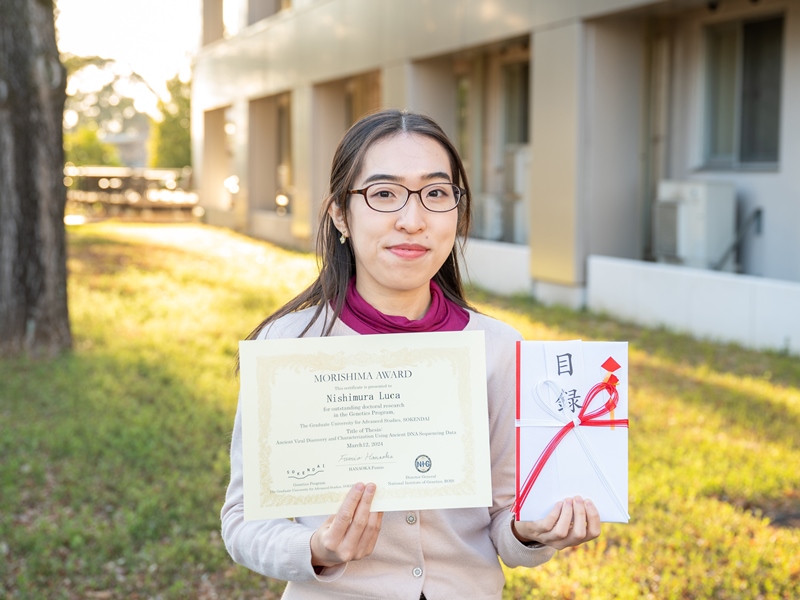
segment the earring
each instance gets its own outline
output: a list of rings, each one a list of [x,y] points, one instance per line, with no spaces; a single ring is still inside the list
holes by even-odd
[[[341,245],[345,244],[347,237],[343,231],[340,236],[339,240]]]

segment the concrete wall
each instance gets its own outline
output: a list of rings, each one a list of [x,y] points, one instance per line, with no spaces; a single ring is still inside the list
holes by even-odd
[[[643,179],[645,158],[643,125],[645,117],[644,101],[645,37],[644,22],[640,19],[620,18],[592,21],[587,25],[585,83],[583,98],[586,113],[581,146],[585,157],[580,182],[579,206],[580,224],[579,264],[581,281],[585,281],[584,267],[588,256],[594,254],[635,259],[643,258],[644,236],[642,215],[645,201]]]
[[[219,108],[202,114],[204,133],[209,141],[196,156],[200,157],[204,167],[200,172],[200,202],[208,214],[217,219],[225,220],[226,225],[231,226],[235,224],[233,217],[233,198],[223,185],[224,180],[231,174],[231,161],[229,149],[229,139],[225,132],[226,116],[227,108]]]
[[[271,97],[255,99],[249,102],[249,128],[248,137],[249,155],[248,168],[249,172],[248,189],[251,210],[267,210],[274,207],[274,199],[278,185],[276,169],[278,160],[277,135],[277,97]]]
[[[530,230],[531,278],[569,286],[581,283],[582,258],[579,253],[579,237],[577,205],[581,153],[580,146],[581,106],[583,58],[583,23],[574,23],[569,25],[534,33],[533,57],[534,61],[532,106],[531,181]]]
[[[567,25],[534,33],[533,131],[532,136],[530,234],[531,274],[539,290],[550,289],[554,283],[565,288],[559,296],[569,305],[580,305],[587,257],[593,253],[632,258],[643,257],[644,153],[643,145],[645,56],[645,29],[641,17],[601,19]]]
[[[530,252],[529,248],[523,245],[503,243],[474,239],[468,239],[464,251],[464,259],[461,264],[464,281],[481,288],[505,295],[528,294],[532,291],[529,274]]]
[[[675,331],[687,333],[716,341],[735,342],[749,348],[781,350],[800,355],[800,283],[788,282],[659,264],[598,256],[589,258],[587,297],[589,309],[649,327],[663,326]]]
[[[196,66],[196,95],[200,103],[199,110],[205,110],[229,102],[231,96],[250,95],[262,96],[274,94],[304,82],[321,82],[409,60],[419,60],[530,33],[534,29],[552,28],[568,21],[594,17],[654,3],[640,0],[594,0],[590,2],[566,2],[562,0],[494,0],[490,2],[471,0],[404,0],[400,1],[350,0],[294,0],[292,8],[243,29],[237,37],[222,42],[208,44],[200,51]],[[204,0],[214,5],[221,0]]]

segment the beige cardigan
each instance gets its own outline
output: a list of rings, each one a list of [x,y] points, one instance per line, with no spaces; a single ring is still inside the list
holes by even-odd
[[[317,575],[311,566],[310,537],[326,517],[309,517],[245,522],[243,516],[241,407],[236,413],[231,446],[231,479],[221,513],[223,541],[234,561],[266,576],[289,581],[283,599],[350,599],[361,598],[417,600],[423,591],[429,600],[452,598],[500,600],[505,579],[497,556],[509,567],[533,567],[550,559],[556,551],[549,547],[527,548],[514,537],[511,527],[515,474],[514,396],[515,390],[515,342],[522,338],[510,325],[471,311],[466,330],[484,330],[486,346],[493,503],[490,508],[435,510],[385,513],[378,541],[373,553],[365,559],[326,569]],[[313,313],[313,308],[284,316],[260,334],[261,338],[297,338]],[[359,335],[338,319],[330,335]],[[320,336],[324,325],[320,318],[305,336]]]

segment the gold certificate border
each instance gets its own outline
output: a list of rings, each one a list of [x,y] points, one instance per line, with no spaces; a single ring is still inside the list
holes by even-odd
[[[475,455],[472,409],[473,403],[470,381],[471,353],[469,347],[447,346],[390,350],[384,349],[377,352],[337,353],[322,352],[289,354],[278,356],[260,356],[256,358],[259,486],[260,508],[310,504],[336,503],[342,500],[342,490],[335,490],[318,493],[272,493],[274,480],[271,468],[271,456],[273,449],[268,438],[272,413],[272,402],[281,400],[271,396],[279,372],[288,369],[312,374],[320,372],[329,373],[352,371],[353,365],[366,365],[382,369],[407,368],[417,365],[433,366],[437,363],[443,363],[453,369],[455,376],[459,415],[451,415],[460,422],[464,434],[462,438],[466,445],[459,448],[464,454],[464,471],[460,482],[449,484],[410,485],[392,489],[392,498],[413,498],[476,494]]]

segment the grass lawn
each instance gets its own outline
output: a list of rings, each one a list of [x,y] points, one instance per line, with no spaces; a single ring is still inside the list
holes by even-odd
[[[108,222],[69,228],[70,307],[76,350],[52,361],[0,360],[0,598],[50,599],[159,598],[277,598],[283,586],[232,564],[219,537],[218,514],[228,477],[228,447],[238,387],[233,371],[237,343],[266,315],[307,284],[315,273],[314,259],[221,230],[195,225],[149,225]],[[529,339],[615,339],[630,341],[631,404],[630,455],[630,525],[607,524],[599,541],[564,552],[536,570],[508,570],[505,598],[658,598],[800,598],[800,358],[696,341],[663,331],[638,328],[595,315],[541,307],[524,298],[503,299],[474,291],[470,297],[480,309],[513,324]]]

